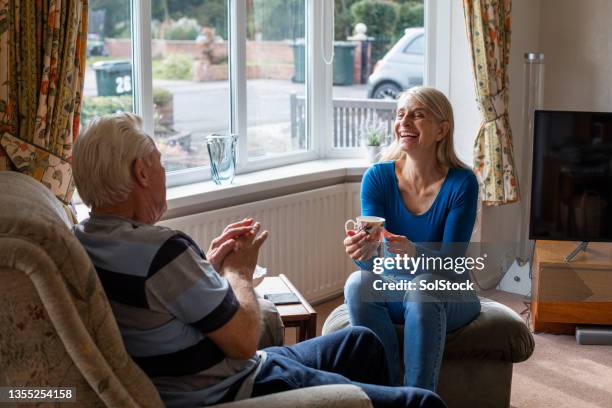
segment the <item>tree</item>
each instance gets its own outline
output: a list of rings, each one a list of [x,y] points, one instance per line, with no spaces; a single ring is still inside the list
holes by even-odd
[[[367,28],[367,35],[374,38],[372,45],[372,61],[377,61],[387,52],[394,38],[396,22],[398,15],[398,5],[389,1],[379,0],[361,0],[351,5],[351,13],[353,17],[353,23],[355,24],[360,22],[366,24]]]
[[[89,5],[89,9],[92,11],[104,10],[104,30],[103,37],[129,37],[130,33],[130,5],[129,1],[123,0],[90,0]]]
[[[365,24],[368,28],[368,35],[380,38],[389,38],[393,36],[398,15],[398,5],[392,2],[383,0],[360,0],[352,5],[350,9],[353,17],[353,24],[360,22]]]
[[[422,1],[416,0],[412,0],[400,5],[398,21],[396,25],[396,37],[399,38],[403,35],[405,29],[413,27],[424,27],[424,6]]]
[[[351,6],[358,0],[335,0],[335,11],[334,18],[335,28],[335,40],[346,40],[346,38],[352,35],[354,26],[353,17],[351,13]]]
[[[213,27],[217,35],[220,35],[222,38],[227,39],[228,14],[227,0],[152,0],[152,18],[160,21],[164,21],[168,19],[177,20],[183,17],[192,18],[196,19],[199,25],[203,27]]]
[[[253,5],[251,14],[254,33],[261,33],[263,40],[273,41],[301,38],[305,37],[305,0],[253,0]]]

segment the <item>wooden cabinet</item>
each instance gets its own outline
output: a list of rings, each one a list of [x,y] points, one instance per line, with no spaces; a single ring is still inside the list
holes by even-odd
[[[569,263],[564,262],[564,258],[577,246],[578,242],[558,241],[536,241],[535,252],[532,273],[531,329],[535,332],[544,332],[564,334],[573,334],[577,324],[612,325],[612,243],[591,243]]]

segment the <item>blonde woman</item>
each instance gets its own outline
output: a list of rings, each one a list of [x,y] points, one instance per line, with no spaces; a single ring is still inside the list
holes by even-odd
[[[477,211],[478,185],[474,174],[456,157],[453,146],[453,114],[451,104],[442,92],[430,87],[414,87],[400,95],[394,127],[395,140],[383,156],[383,161],[372,166],[363,177],[361,194],[362,214],[383,217],[386,221],[388,251],[397,254],[440,256],[461,250],[470,239]],[[472,290],[447,296],[418,290],[401,292],[398,301],[387,301],[382,296],[367,302],[362,294],[372,286],[373,278],[378,276],[366,271],[371,263],[367,234],[363,231],[347,236],[344,241],[346,252],[363,269],[350,276],[344,288],[351,324],[370,328],[379,336],[385,348],[392,380],[397,385],[401,384],[400,349],[394,325],[404,324],[403,358],[405,371],[403,385],[414,386],[435,390],[444,347],[446,334],[467,324],[480,314],[480,302]],[[413,275],[404,275],[420,288],[419,282],[440,279],[440,275],[421,270]],[[440,251],[425,250],[422,243],[440,243]],[[451,270],[444,278],[451,279],[461,277]]]

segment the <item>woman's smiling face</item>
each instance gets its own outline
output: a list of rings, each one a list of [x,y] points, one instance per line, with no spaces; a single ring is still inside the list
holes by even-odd
[[[440,122],[426,107],[412,97],[409,96],[402,105],[398,108],[394,126],[395,136],[402,150],[408,154],[421,153],[430,153],[435,158],[436,144],[448,134],[448,123],[444,121]]]

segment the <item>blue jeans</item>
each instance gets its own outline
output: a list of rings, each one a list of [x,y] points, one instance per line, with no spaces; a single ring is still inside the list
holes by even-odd
[[[371,287],[374,279],[384,279],[384,275],[378,275],[365,271],[357,271],[350,276],[345,285],[345,301],[348,308],[351,325],[369,327],[380,339],[386,352],[392,384],[401,384],[401,366],[400,349],[395,325],[404,325],[403,361],[405,374],[403,384],[435,391],[444,349],[446,334],[464,326],[476,318],[480,312],[480,301],[473,291],[454,292],[448,295],[433,294],[423,291],[402,292],[403,301],[363,301],[364,293]],[[420,281],[434,281],[440,278],[430,274],[416,275],[413,280],[418,286]]]
[[[409,387],[390,387],[387,363],[381,342],[371,330],[361,327],[352,327],[327,335],[308,340],[289,347],[272,347],[264,349],[268,355],[255,379],[252,396],[259,396],[306,387],[330,384],[353,384],[359,386],[368,396],[375,407],[441,408],[446,406],[437,395],[430,391]]]

